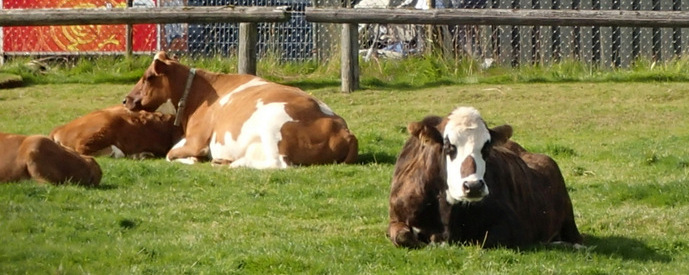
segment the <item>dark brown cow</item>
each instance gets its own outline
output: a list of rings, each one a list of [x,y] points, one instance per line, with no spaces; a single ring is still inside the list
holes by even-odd
[[[27,136],[12,134],[0,133],[0,182],[10,182],[31,179],[41,182],[59,184],[69,182],[89,186],[95,186],[100,183],[102,172],[96,161],[91,156],[83,156],[69,149],[56,144],[49,137],[38,135]]]
[[[132,158],[159,157],[165,156],[168,151],[182,136],[182,131],[180,127],[174,126],[174,115],[142,111],[133,112],[121,105],[117,105],[89,113],[66,124],[57,127],[50,133],[50,137],[57,143],[70,148],[81,154],[95,156],[128,157]]]
[[[426,191],[423,195],[427,201],[433,201],[440,197],[438,204],[439,217],[425,218],[434,222],[414,226],[413,219],[406,221],[409,228],[418,228],[411,242],[402,242],[410,237],[404,230],[387,233],[392,237],[407,234],[405,238],[397,237],[391,241],[398,245],[413,247],[428,241],[448,239],[456,243],[473,243],[488,247],[504,246],[509,247],[521,247],[538,243],[565,242],[579,246],[583,240],[576,226],[571,202],[558,165],[547,155],[529,153],[516,143],[507,139],[513,134],[510,126],[504,126],[488,129],[476,109],[464,107],[457,109],[440,123],[427,124],[427,140],[433,143],[423,148],[434,148],[426,153],[442,156],[440,160],[432,158],[437,163],[429,168],[420,163],[411,165],[412,169],[433,173],[441,167],[439,176],[445,187],[438,191],[436,180],[429,182],[419,178],[405,179],[410,182],[402,185],[410,186],[421,185]],[[412,207],[404,212],[407,218],[414,218],[410,215],[419,209]],[[393,189],[401,183],[396,173],[393,177]],[[445,225],[445,229],[438,229],[438,221]],[[439,145],[443,147],[441,154],[437,154]],[[425,239],[420,236],[427,236],[429,231],[432,237]],[[391,196],[391,213],[394,209]],[[425,207],[436,207],[427,203]],[[442,141],[438,141],[438,136],[442,136]]]
[[[271,168],[285,168],[291,165],[304,165],[354,162],[357,157],[358,143],[356,137],[350,132],[344,119],[335,114],[326,104],[297,88],[273,83],[252,75],[221,74],[188,67],[168,57],[165,52],[159,52],[146,72],[125,99],[124,103],[127,108],[134,111],[142,110],[153,111],[167,104],[172,104],[185,134],[184,138],[168,152],[166,159],[190,164],[210,157],[214,163],[228,164],[232,167]]]

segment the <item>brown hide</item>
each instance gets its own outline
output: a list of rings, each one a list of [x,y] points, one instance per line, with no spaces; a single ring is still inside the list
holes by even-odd
[[[170,150],[167,155],[168,160],[183,159],[200,160],[212,155],[214,163],[230,164],[247,156],[236,152],[246,152],[248,148],[235,148],[212,152],[213,148],[226,146],[225,137],[230,136],[237,141],[243,134],[242,130],[246,123],[257,110],[257,106],[265,106],[273,103],[284,104],[284,111],[292,120],[280,125],[279,130],[264,128],[260,129],[271,132],[271,136],[281,136],[280,141],[264,141],[264,137],[251,137],[246,140],[259,140],[263,142],[272,142],[287,165],[302,165],[336,163],[354,163],[358,154],[358,141],[348,128],[345,120],[335,114],[322,111],[322,104],[317,99],[297,88],[274,83],[252,75],[224,74],[197,69],[193,77],[183,111],[178,110],[186,141],[184,145]],[[132,90],[125,98],[124,105],[131,110],[155,110],[162,104],[169,100],[174,106],[178,105],[183,96],[187,80],[190,75],[190,68],[168,57],[165,52],[159,52],[150,66]],[[266,117],[247,128],[257,129],[267,127],[279,119],[274,117]],[[213,135],[218,139],[211,145]]]
[[[466,243],[477,244],[487,247],[520,247],[540,243],[562,241],[579,245],[584,241],[575,224],[572,206],[562,175],[555,161],[543,154],[532,154],[510,139],[513,130],[508,124],[490,129],[492,140],[488,152],[485,180],[491,193],[480,202],[458,204],[451,207],[445,199],[446,183],[444,177],[445,170],[442,135],[439,129],[443,129],[446,121],[432,115],[421,122],[409,124],[410,136],[397,159],[393,176],[389,203],[389,225],[387,234],[394,245],[415,248],[429,242],[449,240],[454,243]],[[416,235],[412,228],[419,230]]]
[[[410,123],[408,129],[410,135],[398,157],[396,162],[391,184],[391,190],[389,200],[389,223],[387,235],[396,246],[415,248],[438,238],[444,229],[440,219],[439,204],[446,203],[444,198],[440,196],[442,189],[446,188],[441,172],[443,172],[442,145],[442,138],[436,127],[442,118],[434,116],[429,116],[420,122]],[[417,228],[418,232],[414,232],[413,228]]]
[[[181,128],[173,125],[174,121],[173,115],[140,111],[130,111],[121,105],[117,105],[89,113],[66,124],[57,127],[50,133],[50,137],[57,143],[70,148],[81,154],[94,156],[109,155],[113,154],[111,146],[116,146],[128,157],[136,158],[148,156],[163,157],[182,135]]]
[[[28,136],[0,133],[0,178],[0,182],[9,182],[32,179],[37,181],[58,184],[69,182],[89,186],[95,186],[100,183],[102,172],[99,165],[92,157],[79,154],[70,149],[60,146],[47,137],[38,135]]]
[[[511,129],[508,136],[497,137],[492,135],[494,143],[486,160],[486,171],[484,179],[491,193],[480,202],[460,204],[453,206],[450,221],[450,241],[462,243],[473,243],[488,247],[504,246],[509,247],[521,247],[535,244],[562,241],[573,244],[581,244],[583,240],[575,224],[572,204],[559,168],[553,159],[545,155],[530,153],[514,141],[506,140],[511,134]]]

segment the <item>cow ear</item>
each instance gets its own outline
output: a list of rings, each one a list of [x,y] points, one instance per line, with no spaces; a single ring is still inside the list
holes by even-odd
[[[168,64],[165,62],[158,59],[155,59],[153,62],[153,70],[155,74],[155,75],[159,75],[164,74],[167,72],[168,68]]]
[[[493,128],[489,130],[491,136],[491,140],[494,145],[500,145],[506,143],[511,137],[513,133],[513,130],[511,126],[507,124],[499,126]]]
[[[421,131],[423,127],[424,126],[417,122],[412,122],[407,125],[407,129],[408,133],[412,136],[418,136],[419,132]]]

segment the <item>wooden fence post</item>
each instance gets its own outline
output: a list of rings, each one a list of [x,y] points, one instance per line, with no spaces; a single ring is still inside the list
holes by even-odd
[[[257,54],[256,49],[258,40],[257,27],[257,23],[240,23],[239,30],[239,40],[238,63],[238,73],[243,74],[247,74],[256,75],[257,63]]]
[[[133,30],[132,32],[133,25],[131,24],[127,24],[125,28],[125,57],[130,59],[133,53]],[[127,0],[127,4],[126,4],[128,9],[132,8],[133,2],[133,0]]]
[[[359,88],[359,81],[358,46],[358,41],[357,24],[342,24],[341,39],[341,92],[349,93]]]

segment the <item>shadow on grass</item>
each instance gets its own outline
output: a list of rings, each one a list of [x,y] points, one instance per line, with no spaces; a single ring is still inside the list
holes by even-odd
[[[441,80],[417,85],[413,85],[406,83],[392,83],[377,79],[368,79],[360,81],[360,86],[358,90],[367,90],[371,89],[376,90],[397,90],[404,91],[452,85],[456,85],[457,83],[447,80]],[[308,90],[324,88],[334,88],[339,89],[341,85],[340,80],[299,80],[295,81],[288,81],[282,82],[283,84],[298,87],[304,90]]]
[[[395,164],[396,160],[396,156],[381,152],[374,152],[370,153],[367,153],[359,154],[358,158],[356,163],[361,164]]]
[[[105,190],[112,190],[120,188],[117,185],[113,184],[104,184],[102,183],[97,186],[91,188],[94,188],[92,189]]]
[[[589,235],[584,236],[585,246],[592,247],[591,252],[596,254],[622,258],[625,260],[643,261],[662,262],[669,262],[673,259],[669,256],[660,252],[637,239],[621,236],[610,236],[600,237]]]

